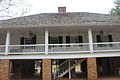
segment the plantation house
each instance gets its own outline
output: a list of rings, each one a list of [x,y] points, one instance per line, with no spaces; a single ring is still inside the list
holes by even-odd
[[[106,14],[89,13],[81,12],[77,12],[67,13],[66,11],[66,7],[59,7],[58,9],[59,13],[45,13],[16,18],[5,20],[1,20],[0,23],[0,80],[35,80],[41,80],[39,79],[46,80],[67,80],[71,79],[73,80],[88,79],[92,80],[93,79],[99,79],[107,77],[108,78],[114,78],[114,77],[119,79],[120,73],[120,20],[120,16],[114,16]]]

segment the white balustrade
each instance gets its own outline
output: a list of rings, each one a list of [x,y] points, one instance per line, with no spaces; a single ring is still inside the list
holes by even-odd
[[[5,45],[0,45],[0,54],[4,54],[5,52]]]
[[[120,51],[120,42],[104,42],[102,43],[93,43],[94,52],[105,52],[108,51],[106,52],[111,51]]]
[[[55,54],[59,53],[57,54],[62,53],[77,53],[90,52],[89,43],[71,43],[69,44],[48,44],[48,53],[57,53]],[[8,54],[45,54],[45,44],[33,44],[29,45],[9,45],[8,48]],[[120,42],[105,42],[101,43],[93,43],[93,51],[96,52],[105,52],[116,51],[120,51]],[[5,54],[5,45],[0,45],[0,54]]]
[[[71,44],[73,43],[69,44],[49,44],[49,48],[48,52],[51,53],[72,53],[85,52],[89,52],[89,43],[77,43]]]
[[[7,54],[30,54],[33,53],[31,54],[35,53],[33,54],[38,53],[44,53],[45,51],[45,45],[43,44],[38,44],[32,45],[33,44],[29,45],[9,45],[9,53]]]

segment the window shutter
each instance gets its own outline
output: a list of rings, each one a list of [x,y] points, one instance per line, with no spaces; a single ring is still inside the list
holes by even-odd
[[[102,42],[100,35],[97,35],[96,38],[97,38],[97,42]]]
[[[61,36],[59,36],[59,44],[62,44],[63,42],[63,37]]]
[[[49,35],[49,44],[51,44],[51,37]]]
[[[113,42],[112,37],[112,35],[108,35],[108,42]]]
[[[70,43],[70,36],[66,36],[66,43]]]
[[[35,44],[36,44],[36,36],[35,34],[33,38],[32,36],[32,43]]]
[[[78,36],[78,41],[79,43],[83,43],[83,41],[82,36]]]
[[[24,37],[21,37],[20,40],[20,45],[24,45]]]

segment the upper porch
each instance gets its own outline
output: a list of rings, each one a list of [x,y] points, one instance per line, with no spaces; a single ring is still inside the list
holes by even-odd
[[[0,58],[3,59],[9,58],[10,59],[18,59],[41,58],[74,58],[93,57],[103,57],[116,56],[120,56],[119,52],[120,50],[120,36],[119,38],[120,30],[119,25],[78,25],[70,26],[62,26],[44,27],[38,27],[32,28],[34,27],[28,28],[16,28],[0,29],[0,37],[1,35],[0,42]]]

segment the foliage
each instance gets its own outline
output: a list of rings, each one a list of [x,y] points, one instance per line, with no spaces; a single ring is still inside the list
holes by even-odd
[[[115,8],[112,8],[110,12],[111,15],[120,15],[120,0],[115,0],[114,2]]]

